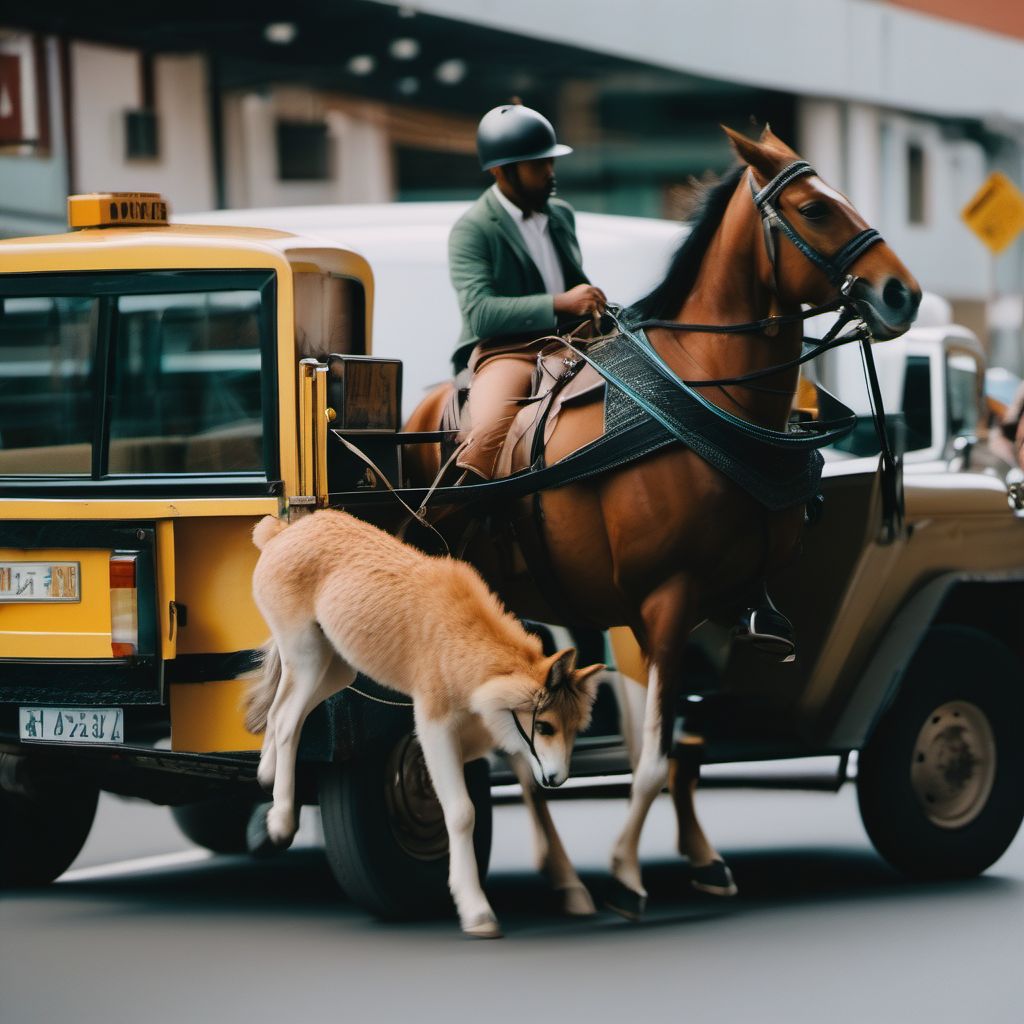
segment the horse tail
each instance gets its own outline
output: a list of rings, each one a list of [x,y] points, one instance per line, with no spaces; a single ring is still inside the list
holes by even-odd
[[[252,541],[258,549],[262,550],[265,545],[289,525],[286,521],[273,516],[267,515],[254,528],[252,534]]]
[[[281,661],[278,648],[274,640],[270,639],[262,646],[262,672],[250,685],[245,696],[245,726],[248,731],[254,734],[262,733],[265,729],[270,708],[273,702],[281,676]]]

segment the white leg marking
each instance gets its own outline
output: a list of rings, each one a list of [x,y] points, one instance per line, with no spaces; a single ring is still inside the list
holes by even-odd
[[[414,708],[417,736],[421,745],[430,777],[442,808],[449,839],[450,859],[449,884],[457,909],[463,931],[477,936],[488,937],[500,935],[496,917],[480,885],[478,866],[473,845],[475,811],[465,785],[462,754],[456,728],[451,722],[427,719],[417,703]]]
[[[626,824],[613,849],[612,858],[612,872],[615,878],[632,891],[645,896],[638,857],[638,846],[643,825],[652,803],[667,781],[668,761],[661,751],[661,724],[659,690],[659,681],[656,669],[653,665],[649,671],[649,680],[643,727],[643,741],[639,760],[634,773]]]
[[[290,844],[298,827],[294,804],[295,771],[298,743],[302,726],[311,710],[329,695],[347,686],[355,676],[354,671],[336,655],[327,639],[316,628],[286,645],[281,645],[282,675],[277,697],[272,708],[276,767],[273,785],[273,806],[267,816],[268,834],[275,845],[286,846]]]

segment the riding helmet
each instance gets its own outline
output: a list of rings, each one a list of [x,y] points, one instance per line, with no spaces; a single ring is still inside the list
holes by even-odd
[[[488,170],[492,168],[522,161],[562,156],[572,152],[572,148],[558,143],[551,123],[542,115],[536,111],[520,104],[508,104],[491,109],[481,120],[477,132],[477,148],[482,170]]]

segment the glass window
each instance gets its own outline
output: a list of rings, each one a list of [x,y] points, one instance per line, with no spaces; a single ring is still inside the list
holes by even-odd
[[[903,399],[903,408],[906,430],[906,451],[912,451],[929,448],[932,443],[931,360],[926,356],[910,356],[907,360]]]
[[[948,394],[949,428],[951,437],[975,433],[979,420],[978,399],[979,383],[977,362],[970,356],[953,354],[948,358]]]
[[[113,378],[108,465],[110,475],[251,472],[263,470],[261,393],[260,294],[257,290],[119,296],[116,301]]]
[[[99,314],[99,299],[88,297],[56,297],[0,296],[0,474],[90,475],[92,466],[95,423],[94,370]]]

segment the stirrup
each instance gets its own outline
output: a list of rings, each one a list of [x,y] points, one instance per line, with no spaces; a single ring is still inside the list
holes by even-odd
[[[775,659],[784,664],[795,661],[796,653],[795,633],[792,625],[786,616],[773,607],[763,606],[758,608],[749,608],[742,617],[733,635],[736,642],[749,644],[762,653]]]

